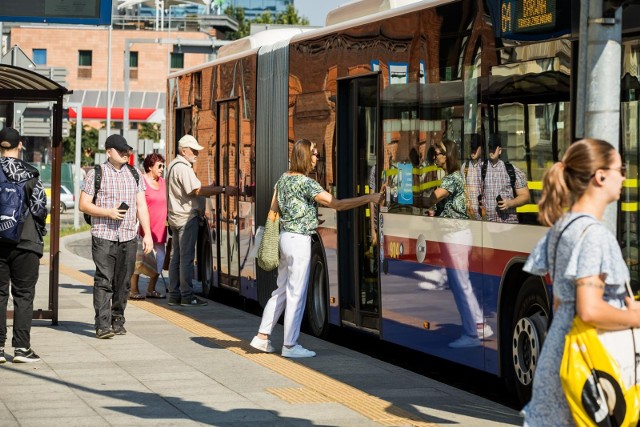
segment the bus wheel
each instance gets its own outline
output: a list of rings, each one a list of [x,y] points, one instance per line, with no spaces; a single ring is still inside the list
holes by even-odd
[[[306,322],[310,331],[314,336],[325,338],[328,334],[329,329],[328,318],[328,301],[326,269],[323,255],[321,250],[317,250],[315,246],[312,252],[311,265],[308,287],[306,315]]]
[[[214,284],[214,276],[212,254],[212,244],[208,237],[203,239],[201,244],[199,245],[200,249],[198,258],[199,278],[202,284],[202,292],[204,297],[210,298],[212,295]]]
[[[529,277],[525,281],[517,296],[512,327],[511,344],[511,363],[509,379],[516,392],[520,402],[524,404],[530,401],[533,377],[537,366],[542,346],[544,342],[551,317],[550,310],[544,285],[538,277]]]

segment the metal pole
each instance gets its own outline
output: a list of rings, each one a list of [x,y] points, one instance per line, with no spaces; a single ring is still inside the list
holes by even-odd
[[[124,102],[123,115],[123,136],[126,136],[127,132],[129,129],[129,88],[130,66],[130,46],[131,42],[130,39],[126,39],[125,42],[124,72]]]
[[[112,108],[111,99],[111,68],[112,46],[112,25],[109,25],[108,32],[108,52],[107,75],[107,102],[106,125],[106,137],[110,136],[111,128],[111,106]]]
[[[584,138],[585,134],[585,122],[584,117],[585,111],[587,83],[587,49],[588,45],[587,40],[587,34],[589,15],[589,1],[582,1],[580,7],[579,39],[578,54],[578,62],[576,100],[576,122],[575,133],[577,138]]]
[[[82,171],[81,166],[82,135],[82,104],[78,103],[76,106],[77,119],[76,124],[75,147],[75,162],[74,197],[75,201],[74,208],[74,229],[78,229],[80,226],[79,218],[80,218],[79,208],[80,186],[80,179]]]
[[[603,5],[602,0],[589,0],[588,21],[586,34],[580,34],[581,43],[587,43],[586,54],[586,60],[580,60],[586,67],[584,126],[584,136],[601,139],[609,142],[618,150],[620,145],[619,127],[620,123],[620,83],[621,71],[622,7],[618,8],[612,17],[603,17]],[[617,203],[612,203],[607,208],[603,216],[603,222],[615,235],[617,226]],[[583,6],[588,1],[582,1]]]

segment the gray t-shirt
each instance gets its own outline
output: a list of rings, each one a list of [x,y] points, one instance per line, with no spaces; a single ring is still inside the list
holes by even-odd
[[[565,337],[569,331],[575,314],[575,280],[601,274],[605,276],[605,290],[603,299],[618,308],[624,307],[624,298],[627,294],[625,284],[629,279],[630,275],[615,236],[593,216],[575,213],[568,213],[558,221],[538,243],[526,262],[524,270],[533,274],[543,275],[547,273],[553,274],[553,298],[561,302],[555,313],[540,355],[533,382],[532,399],[523,410],[526,424],[531,427],[545,427],[549,426],[570,427],[575,425],[560,383],[559,371],[564,349]],[[579,216],[583,216],[567,227],[558,245],[558,237],[570,221]]]

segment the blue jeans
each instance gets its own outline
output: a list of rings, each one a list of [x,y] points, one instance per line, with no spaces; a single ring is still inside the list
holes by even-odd
[[[193,284],[192,284],[196,245],[199,227],[199,221],[198,217],[192,217],[184,226],[176,227],[171,226],[172,236],[172,250],[169,267],[169,296],[171,300],[176,301],[183,299],[191,299],[193,296]]]
[[[112,241],[92,236],[92,255],[96,268],[94,279],[94,291],[93,300],[95,312],[95,329],[110,329],[113,320],[120,319],[124,324],[124,314],[130,289],[130,280],[134,270],[137,247],[137,242],[135,238],[129,241],[123,242]]]

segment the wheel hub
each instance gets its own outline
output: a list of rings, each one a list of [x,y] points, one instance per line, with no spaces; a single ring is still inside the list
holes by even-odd
[[[528,385],[531,383],[537,364],[540,351],[540,343],[537,329],[533,320],[528,317],[524,317],[517,322],[514,329],[513,336],[512,350],[514,369],[517,377],[521,384]]]

